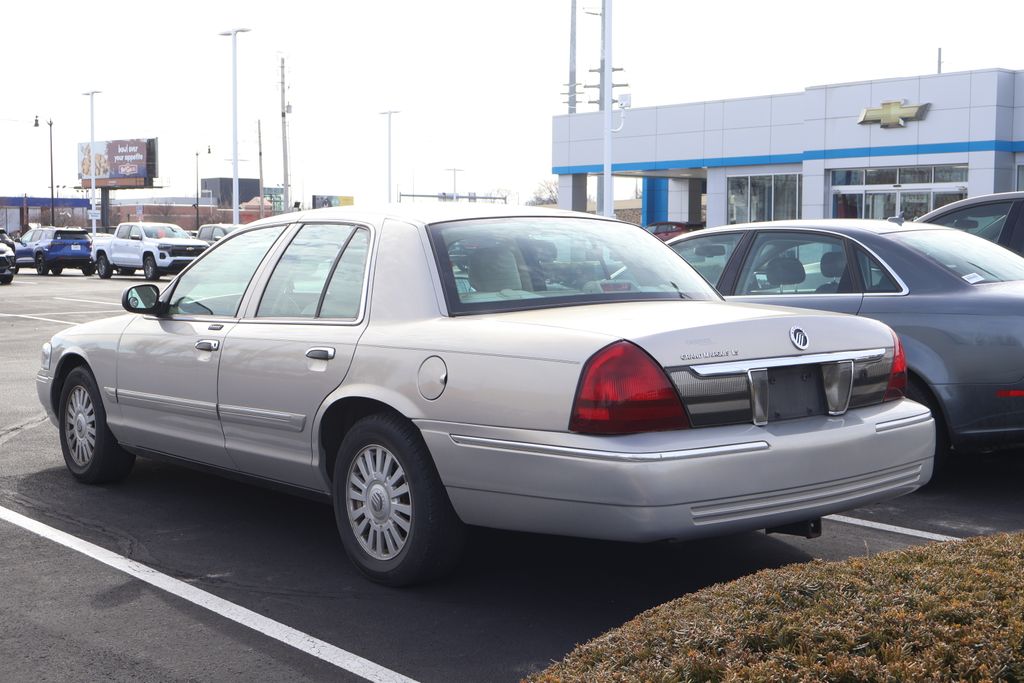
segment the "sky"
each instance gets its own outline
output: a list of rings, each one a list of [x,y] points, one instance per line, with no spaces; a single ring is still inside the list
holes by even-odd
[[[200,177],[231,177],[231,39],[217,34],[237,27],[252,30],[238,36],[239,176],[259,176],[258,126],[262,127],[263,177],[267,187],[282,183],[281,62],[284,58],[292,195],[308,205],[313,194],[352,195],[357,204],[379,203],[387,199],[387,117],[378,113],[392,109],[392,193],[508,193],[512,201],[528,201],[541,182],[551,179],[551,117],[567,112],[563,91],[568,80],[570,0],[435,0],[197,2],[190,0],[159,4],[98,0],[88,3],[53,0],[47,3],[7,3],[0,49],[4,91],[0,99],[0,196],[49,196],[48,119],[53,121],[54,184],[61,196],[72,196],[77,182],[76,143],[89,141],[89,89],[102,91],[95,98],[95,140],[158,137],[160,190],[117,191],[116,199],[158,195],[193,196],[196,188],[196,152]],[[788,0],[693,3],[685,0],[614,0],[612,54],[634,108],[799,91],[815,85],[935,73],[938,47],[943,49],[943,72],[999,67],[1022,70],[1024,57],[1011,31],[999,33],[999,26],[1021,25],[1024,5],[1004,1],[869,3]],[[580,81],[595,83],[600,47],[599,0],[578,0],[577,70]],[[634,180],[617,182],[616,196],[632,193]]]

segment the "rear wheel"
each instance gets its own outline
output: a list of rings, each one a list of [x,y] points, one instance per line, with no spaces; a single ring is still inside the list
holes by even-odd
[[[6,285],[11,284],[14,278],[13,274],[0,277],[0,285]]]
[[[63,271],[63,266],[54,265],[50,269],[50,274],[54,276],[60,276]]]
[[[35,258],[35,267],[37,275],[46,275],[50,269],[46,265],[42,254],[37,254]]]
[[[120,480],[130,472],[136,457],[121,448],[107,425],[105,411],[94,377],[86,367],[78,367],[71,371],[62,386],[58,413],[60,441],[66,466],[75,478],[85,483],[96,484]]]
[[[97,256],[96,265],[96,271],[100,279],[109,279],[113,273],[113,269],[106,255],[101,253]]]
[[[332,488],[336,521],[346,552],[360,572],[375,582],[398,586],[430,580],[449,572],[458,562],[465,541],[465,528],[453,509],[421,435],[414,425],[400,416],[389,413],[381,413],[361,419],[347,433],[340,447],[334,469]]]
[[[144,257],[143,270],[145,279],[151,281],[160,279],[160,275],[157,269],[154,257],[150,254],[148,254]]]
[[[95,265],[89,264],[81,268],[81,271],[84,276],[91,276],[95,273],[96,269]]]

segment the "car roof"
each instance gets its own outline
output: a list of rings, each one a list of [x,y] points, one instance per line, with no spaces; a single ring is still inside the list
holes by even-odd
[[[932,211],[918,218],[915,222],[926,222],[935,216],[942,215],[950,211],[957,210],[961,208],[998,201],[1007,201],[1024,200],[1024,191],[995,193],[970,197],[947,204]]]
[[[781,230],[792,229],[829,231],[851,236],[866,234],[888,234],[927,230],[955,230],[938,225],[910,222],[898,223],[886,220],[862,219],[795,219],[789,220],[736,224],[699,230],[673,238],[666,243],[669,244],[709,234],[754,230]]]
[[[378,224],[387,219],[391,219],[425,225],[443,222],[475,219],[521,217],[579,217],[612,221],[617,220],[601,216],[563,210],[527,206],[496,204],[460,204],[459,203],[419,203],[387,204],[363,207],[348,206],[344,207],[330,207],[300,211],[265,218],[245,226],[277,224],[284,218],[290,222],[307,222],[320,220],[357,221]]]

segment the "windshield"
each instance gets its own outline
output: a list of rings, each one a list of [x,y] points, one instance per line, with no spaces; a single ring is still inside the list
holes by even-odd
[[[693,269],[660,242],[635,226],[598,220],[556,217],[516,217],[459,222],[430,226],[430,235],[444,285],[449,311],[454,314],[512,310],[629,300],[675,299],[714,300],[721,298]]]
[[[1024,258],[1006,249],[979,237],[956,230],[926,230],[892,234],[894,239],[931,258],[969,284],[1024,280]]]
[[[154,239],[173,238],[188,238],[191,236],[176,225],[168,224],[162,224],[158,225],[141,226],[146,237]]]

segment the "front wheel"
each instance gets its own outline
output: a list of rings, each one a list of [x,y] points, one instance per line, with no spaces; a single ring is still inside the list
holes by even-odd
[[[35,258],[35,267],[37,275],[46,275],[50,269],[46,265],[42,254],[37,254]]]
[[[932,393],[923,382],[916,377],[911,377],[908,382],[905,393],[906,397],[929,408],[935,422],[935,449],[933,463],[933,477],[943,474],[948,470],[952,454],[947,426],[940,406]]]
[[[112,277],[113,273],[113,269],[106,255],[101,253],[97,256],[96,263],[96,271],[100,279],[108,279]]]
[[[55,266],[50,267],[50,274],[54,276],[60,276],[63,271],[63,266]]]
[[[76,479],[85,483],[96,484],[121,480],[130,473],[136,457],[121,448],[107,425],[105,410],[94,378],[89,370],[84,367],[77,367],[69,373],[61,389],[58,417],[61,448],[67,468]]]
[[[148,254],[144,257],[143,270],[145,279],[150,281],[159,280],[160,276],[153,255]]]
[[[14,278],[14,274],[10,274],[12,275],[0,276],[0,285],[8,285],[12,283]]]
[[[421,435],[413,424],[395,414],[381,413],[361,419],[347,433],[340,447],[333,474],[332,490],[336,521],[346,552],[360,572],[375,582],[393,586],[401,586],[425,581],[445,575],[457,564],[465,541],[465,528],[453,509]]]

